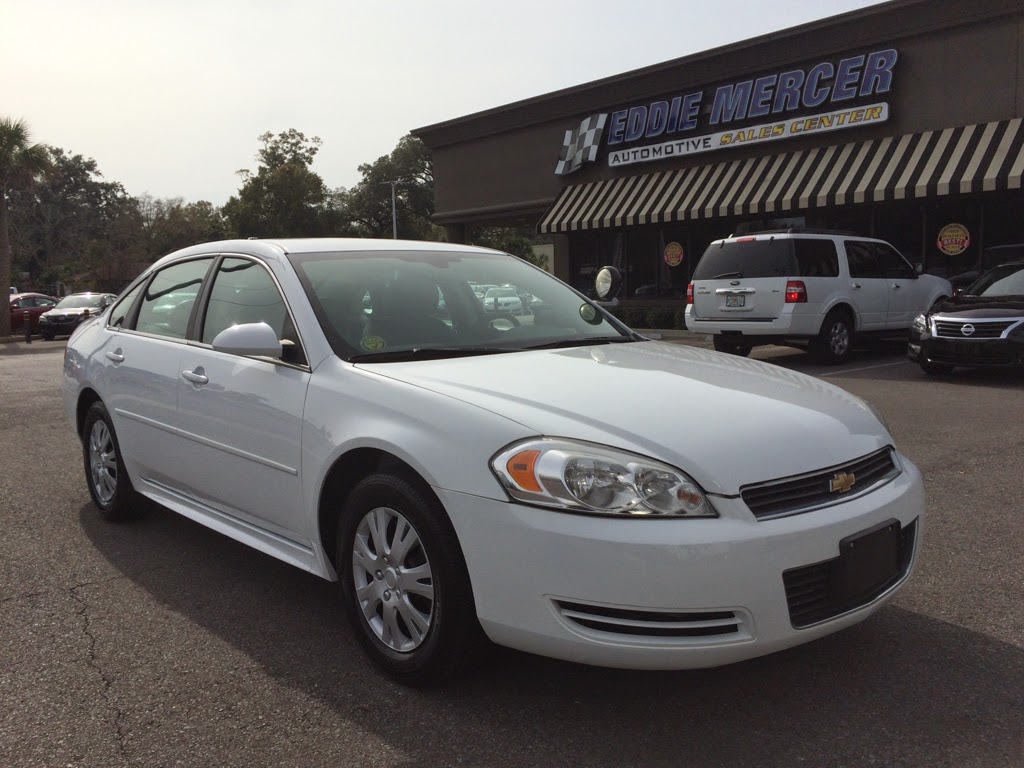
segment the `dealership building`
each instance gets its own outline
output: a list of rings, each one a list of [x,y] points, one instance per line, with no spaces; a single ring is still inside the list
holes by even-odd
[[[553,273],[580,289],[591,287],[596,267],[614,263],[625,274],[623,300],[681,306],[694,265],[710,241],[736,233],[791,226],[836,229],[885,239],[932,274],[953,274],[971,267],[985,247],[1024,242],[1024,1],[1007,0],[896,0],[886,3],[415,130],[434,155],[435,221],[445,226],[449,241],[464,242],[469,226],[531,226],[553,241]]]

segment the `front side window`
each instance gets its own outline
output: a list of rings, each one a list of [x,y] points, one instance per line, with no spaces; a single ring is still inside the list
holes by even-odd
[[[264,322],[270,326],[284,343],[283,359],[287,362],[304,363],[297,335],[283,299],[273,279],[265,268],[253,260],[233,257],[224,259],[219,268],[213,282],[203,324],[202,341],[208,345],[224,330],[235,325]]]
[[[884,276],[890,278],[907,278],[911,277],[915,274],[913,269],[903,256],[890,245],[883,243],[876,243],[875,247],[878,257],[880,268]]]
[[[212,258],[203,258],[172,265],[157,272],[146,288],[139,310],[135,327],[136,331],[177,339],[184,339],[188,330],[188,323],[202,282],[212,262]]]

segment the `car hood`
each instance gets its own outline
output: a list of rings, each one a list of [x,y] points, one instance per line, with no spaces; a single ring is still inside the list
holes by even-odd
[[[976,297],[946,302],[936,308],[936,313],[945,316],[955,315],[960,318],[974,318],[978,319],[989,318],[1003,318],[1024,317],[1024,296],[1018,295],[1006,295],[1008,296]]]
[[[91,314],[97,314],[100,310],[95,308],[77,307],[67,307],[58,309],[54,308],[46,311],[40,316],[54,316],[58,317],[65,316],[78,316],[83,314],[88,311]]]
[[[640,342],[415,362],[358,365],[363,369],[487,409],[524,425],[531,434],[576,439],[612,446],[656,458],[689,472],[708,492],[734,495],[743,484],[779,478],[836,465],[875,451],[891,442],[887,432],[864,402],[840,389],[803,374],[748,359],[660,342]]]

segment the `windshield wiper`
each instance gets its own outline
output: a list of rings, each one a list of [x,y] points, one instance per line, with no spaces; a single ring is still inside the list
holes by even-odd
[[[532,350],[565,348],[612,343],[624,343],[637,341],[642,339],[626,336],[599,336],[595,337],[585,337],[564,339],[523,347],[527,350]]]
[[[722,279],[730,277],[734,277],[741,278],[743,277],[742,273],[738,271],[733,271],[716,275],[711,279]]]
[[[522,350],[515,348],[468,346],[466,347],[423,347],[401,350],[357,354],[348,358],[349,362],[357,363],[362,362],[387,362],[411,360],[424,360],[517,352]]]

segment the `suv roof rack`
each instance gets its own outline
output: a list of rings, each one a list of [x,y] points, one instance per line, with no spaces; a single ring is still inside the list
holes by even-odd
[[[828,229],[810,228],[795,226],[786,228],[757,230],[745,232],[742,235],[730,234],[729,238],[769,234],[813,234],[828,235],[851,236],[861,236],[856,233],[849,231]]]

